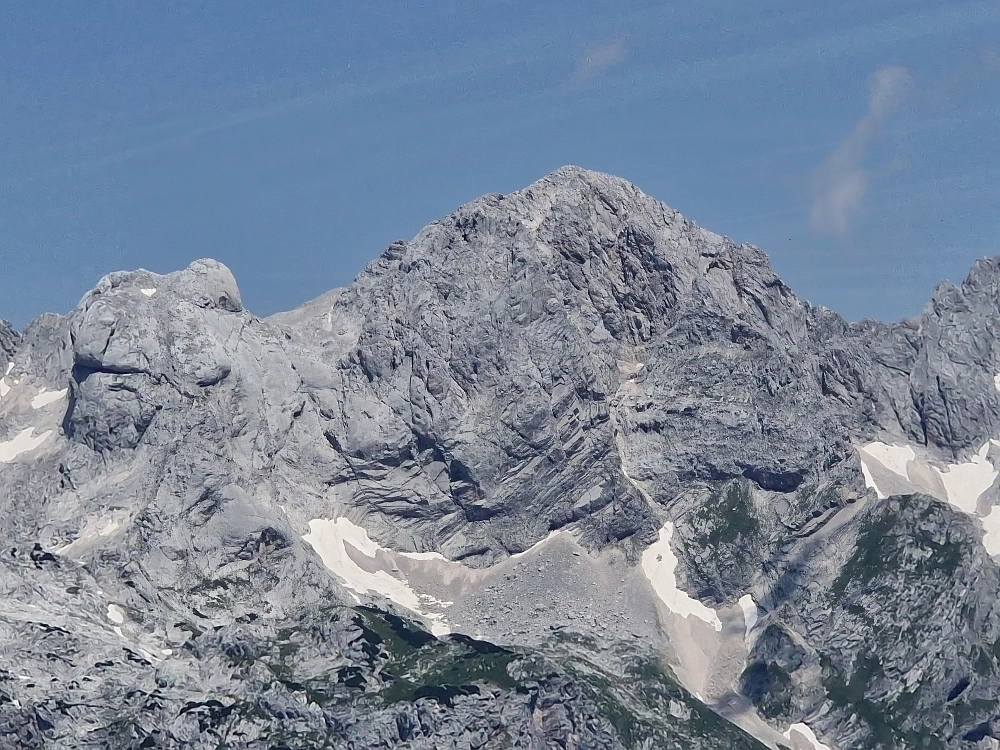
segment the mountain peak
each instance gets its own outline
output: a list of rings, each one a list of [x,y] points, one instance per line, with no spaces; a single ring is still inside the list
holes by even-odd
[[[241,295],[234,276],[228,267],[216,260],[208,258],[192,261],[185,269],[163,275],[140,269],[133,271],[118,271],[107,274],[81,300],[81,306],[119,289],[128,289],[148,299],[158,295],[172,294],[204,308],[216,308],[231,312],[240,312],[242,308]]]
[[[576,165],[569,164],[560,167],[532,183],[527,189],[531,189],[538,185],[544,184],[563,185],[579,181],[595,184],[602,183],[617,183],[627,187],[633,185],[623,178],[603,172],[592,170]]]
[[[107,275],[68,316],[36,320],[19,341],[0,325],[0,402],[0,517],[4,517],[0,667],[0,689],[0,726],[22,727],[21,746],[77,746],[83,725],[90,747],[148,746],[209,748],[239,736],[257,747],[337,741],[357,746],[449,747],[472,726],[478,736],[530,738],[524,747],[545,747],[574,734],[588,747],[761,747],[703,706],[702,700],[776,749],[796,730],[834,747],[883,748],[886,731],[914,746],[924,737],[983,737],[1000,682],[997,566],[982,542],[986,510],[1000,507],[993,483],[1000,412],[992,262],[981,262],[962,289],[946,288],[916,327],[855,326],[799,300],[776,276],[762,251],[704,230],[620,178],[569,165],[508,196],[486,195],[388,248],[355,282],[284,315],[262,320],[245,312],[230,270],[208,259],[166,276],[141,270]],[[529,676],[513,651],[551,656],[545,681]],[[907,491],[907,457],[919,457],[930,496]],[[596,692],[567,683],[585,658]],[[890,701],[844,702],[844,684]],[[121,723],[120,695],[143,700]],[[866,464],[857,446],[868,446],[881,460]],[[650,669],[667,654],[672,676]]]
[[[667,206],[643,193],[636,185],[621,177],[572,165],[565,165],[507,197],[522,196],[530,200],[537,200],[542,197],[548,200],[575,203],[586,197],[599,197],[612,204],[627,204],[649,202],[673,212]]]

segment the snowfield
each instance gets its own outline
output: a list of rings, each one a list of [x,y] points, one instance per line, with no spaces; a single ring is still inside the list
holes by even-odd
[[[993,505],[985,513],[979,510],[980,498],[992,488],[1000,474],[988,456],[992,446],[1000,447],[1000,442],[991,439],[985,443],[969,461],[940,467],[923,458],[918,458],[913,446],[905,445],[901,446],[874,442],[858,448],[866,485],[875,491],[880,499],[902,492],[920,492],[934,497],[979,520],[985,532],[983,543],[989,555],[1000,555],[1000,506]]]
[[[641,562],[642,569],[657,595],[670,611],[685,618],[693,616],[712,625],[716,631],[722,632],[722,623],[716,611],[690,596],[678,587],[675,573],[679,560],[669,544],[674,532],[674,525],[669,521],[661,528],[658,541],[644,551]]]
[[[34,434],[34,427],[27,427],[10,440],[0,443],[0,463],[10,463],[22,454],[33,450],[40,446],[53,432],[48,430],[36,436]]]

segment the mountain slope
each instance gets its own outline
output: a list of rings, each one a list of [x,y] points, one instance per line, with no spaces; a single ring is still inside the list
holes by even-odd
[[[144,271],[109,274],[67,317],[43,316],[19,336],[0,328],[0,357],[12,358],[0,403],[0,501],[11,550],[2,560],[0,719],[25,747],[321,746],[332,738],[363,747],[749,747],[823,743],[834,748],[964,746],[993,738],[998,665],[992,438],[1000,437],[1000,355],[990,328],[1000,300],[998,261],[981,261],[961,288],[942,284],[921,317],[895,325],[851,323],[798,299],[774,273],[762,251],[707,232],[618,178],[567,166],[516,194],[484,196],[387,250],[350,286],[263,321],[244,310],[233,275],[212,260],[164,277]],[[125,719],[114,698],[132,683]]]

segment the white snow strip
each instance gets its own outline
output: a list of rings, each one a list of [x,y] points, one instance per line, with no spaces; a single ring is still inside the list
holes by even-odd
[[[669,545],[674,532],[674,524],[668,521],[661,528],[658,541],[644,551],[641,561],[642,569],[657,595],[669,610],[685,618],[692,615],[712,625],[716,631],[722,632],[722,624],[715,610],[708,607],[678,588],[675,574],[679,560]]]
[[[865,451],[885,468],[895,473],[903,478],[908,480],[907,466],[908,462],[915,460],[916,456],[912,447],[908,445],[901,446],[891,445],[879,442],[874,442],[864,446]]]
[[[722,623],[715,611],[690,596],[678,587],[676,581],[676,569],[679,561],[669,544],[674,532],[674,524],[668,520],[661,529],[658,540],[644,551],[641,561],[642,570],[658,597],[670,611],[685,618],[692,615],[712,625],[718,633],[722,631]],[[625,479],[631,484],[652,504],[652,499],[643,487],[628,474],[623,464],[620,468]]]
[[[745,626],[745,638],[749,641],[750,634],[758,621],[759,615],[756,603],[751,595],[747,594],[740,598],[738,603],[743,611]]]
[[[5,397],[9,393],[11,389],[6,381],[6,377],[2,377],[4,378],[0,378],[0,398]]]
[[[988,441],[969,463],[949,465],[944,472],[934,466],[945,487],[948,497],[948,502],[966,513],[975,515],[978,498],[993,485],[998,473],[986,456],[989,446]]]
[[[140,288],[141,293],[148,297],[152,297],[158,290],[155,288]]]
[[[14,362],[9,362],[6,369],[5,376],[9,375],[12,370],[14,366]],[[1000,375],[998,375],[998,378],[1000,378]]]
[[[796,750],[801,747],[801,743],[797,743],[794,741],[800,737],[807,742],[816,750],[832,750],[831,747],[820,742],[809,726],[803,723],[797,723],[792,725],[782,734],[785,738],[792,742]],[[795,740],[791,735],[796,734]]]
[[[33,435],[34,431],[34,427],[29,427],[23,430],[10,440],[4,442],[0,442],[0,463],[10,463],[18,456],[24,453],[35,449],[51,435],[52,431],[48,430],[37,436]]]
[[[414,552],[397,552],[395,554],[414,560],[433,561],[442,561],[448,563],[454,562],[449,560],[441,554],[437,552],[424,552],[420,553]]]
[[[992,556],[1000,554],[1000,506],[993,506],[987,516],[980,519],[985,532],[983,542],[987,552]]]
[[[430,620],[432,632],[437,637],[451,632],[442,615],[435,613],[428,613],[423,610],[421,597],[406,582],[382,570],[368,572],[354,562],[348,551],[348,545],[365,556],[374,559],[379,551],[392,552],[381,547],[369,537],[365,529],[342,517],[334,520],[316,519],[309,521],[309,533],[303,537],[319,554],[325,566],[345,582],[347,587],[358,593],[372,592],[381,595]],[[407,553],[411,555],[421,555],[415,559],[437,559],[423,556],[433,553]]]
[[[68,389],[62,389],[58,391],[48,391],[43,387],[36,396],[32,399],[31,403],[32,409],[40,409],[47,405],[60,400],[66,396]]]
[[[125,620],[125,615],[124,611],[120,606],[113,604],[109,604],[107,608],[107,618],[117,625],[123,624]]]
[[[98,542],[102,539],[110,537],[122,527],[122,522],[116,519],[108,517],[94,519],[88,518],[78,538],[72,542],[55,550],[56,554],[72,557],[78,552],[86,552],[94,542]]]
[[[867,463],[864,459],[864,455],[859,449],[859,454],[861,458],[862,471],[865,483],[865,486],[874,490],[878,499],[886,499],[888,496],[879,489],[872,476]]]
[[[996,374],[994,378],[994,384],[997,390],[1000,391],[1000,374]]]

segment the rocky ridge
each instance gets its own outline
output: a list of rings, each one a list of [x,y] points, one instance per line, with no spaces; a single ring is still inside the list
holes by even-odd
[[[941,284],[920,317],[897,324],[856,323],[800,300],[778,279],[761,250],[712,234],[617,178],[568,166],[513,195],[486,195],[383,252],[350,286],[266,320],[245,311],[233,275],[212,260],[163,276],[143,271],[109,274],[66,316],[42,316],[19,335],[0,325],[0,497],[8,548],[0,559],[0,731],[16,747],[553,747],[971,747],[1000,738],[997,563],[982,542],[995,497],[992,480],[975,493],[955,478],[993,469],[992,439],[1000,437],[1000,355],[990,326],[1000,304],[1000,260],[981,260],[963,285]]]

